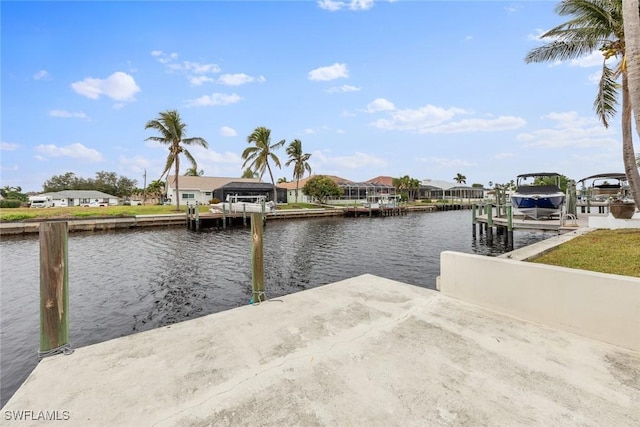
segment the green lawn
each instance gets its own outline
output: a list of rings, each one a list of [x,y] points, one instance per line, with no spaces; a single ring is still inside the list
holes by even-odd
[[[17,221],[41,219],[98,217],[110,216],[119,217],[141,215],[165,214],[178,213],[175,206],[165,205],[147,205],[143,206],[121,206],[99,207],[68,207],[46,208],[0,208],[0,221],[6,222]],[[302,203],[296,204],[281,204],[277,206],[278,210],[309,208],[318,208],[317,205]],[[207,212],[209,208],[206,204],[199,207],[200,212]],[[180,205],[180,212],[186,212],[186,206]]]
[[[163,214],[178,213],[175,206],[163,205],[147,205],[143,206],[121,206],[99,207],[68,207],[46,208],[0,208],[0,221],[6,222],[36,219],[71,218],[97,217],[112,216],[117,217],[143,215]],[[201,206],[199,211],[203,212],[208,210],[208,206]],[[186,212],[186,207],[181,205],[180,212]]]
[[[640,229],[619,229],[617,230],[596,230],[575,238],[555,248],[543,255],[530,261],[538,263],[599,272],[617,274],[636,277],[640,277]]]

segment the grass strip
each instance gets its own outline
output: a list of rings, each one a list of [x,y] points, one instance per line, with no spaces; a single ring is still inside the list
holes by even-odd
[[[596,230],[575,238],[530,261],[536,263],[552,265],[598,272],[640,277],[640,229],[618,229],[616,230]]]

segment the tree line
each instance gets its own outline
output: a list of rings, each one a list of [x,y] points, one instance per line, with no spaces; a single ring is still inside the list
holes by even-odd
[[[95,173],[95,178],[86,178],[75,175],[73,172],[67,172],[63,174],[54,176],[47,180],[43,185],[44,192],[57,192],[65,190],[92,190],[99,191],[122,198],[125,198],[138,191],[137,186],[137,180],[128,178],[124,176],[120,176],[114,172],[100,171]]]

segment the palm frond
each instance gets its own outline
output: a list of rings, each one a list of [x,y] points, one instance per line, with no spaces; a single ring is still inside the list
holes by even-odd
[[[620,85],[615,80],[615,72],[604,64],[603,65],[602,75],[598,85],[598,91],[593,105],[596,113],[605,127],[609,127],[609,119],[616,115],[617,109],[616,107],[618,103],[617,96]]]

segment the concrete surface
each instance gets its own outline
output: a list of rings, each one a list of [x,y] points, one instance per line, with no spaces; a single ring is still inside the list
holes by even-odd
[[[613,215],[609,214],[605,216],[599,216],[589,217],[588,226],[592,228],[621,229],[622,228],[640,228],[640,212],[636,212],[631,219],[618,219],[613,217]]]
[[[440,267],[439,288],[442,294],[462,300],[496,312],[535,322],[640,352],[640,278],[584,270],[448,251],[443,251],[440,256]]]
[[[457,425],[550,426],[640,426],[640,353],[487,311],[434,291],[366,275],[282,297],[256,306],[247,306],[79,349],[69,356],[56,356],[43,360],[3,409],[2,425],[47,425],[41,421],[13,423],[6,416],[21,410],[65,410],[69,420],[55,425],[148,426],[268,425],[413,426]]]

